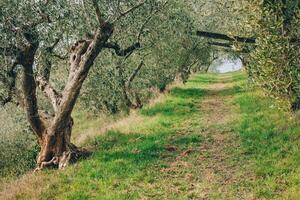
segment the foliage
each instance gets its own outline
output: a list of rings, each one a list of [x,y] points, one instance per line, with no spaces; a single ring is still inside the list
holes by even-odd
[[[299,1],[252,1],[249,9],[253,15],[251,20],[249,23],[257,38],[257,42],[255,50],[250,55],[249,72],[253,77],[255,82],[263,88],[269,95],[289,102],[293,110],[297,110],[299,107],[299,102],[300,92],[299,88],[300,82],[299,76],[300,72],[300,59],[299,61],[300,51],[298,43],[294,41],[295,37],[299,39],[299,26],[300,20],[299,16],[300,10]]]
[[[196,26],[194,20],[189,14],[186,3],[179,1],[172,1],[168,2],[149,0],[132,13],[118,19],[114,23],[114,33],[109,42],[117,43],[121,48],[125,48],[137,42],[139,44],[137,49],[126,57],[118,55],[114,49],[108,49],[103,51],[96,61],[88,80],[83,87],[80,103],[84,106],[78,109],[93,111],[97,113],[102,112],[117,113],[121,111],[128,111],[131,106],[142,107],[158,91],[164,91],[168,85],[179,75],[184,83],[191,73],[199,71],[202,64],[207,62],[211,49],[195,36]],[[67,58],[72,45],[81,38],[89,39],[98,26],[99,21],[94,10],[93,1],[31,1],[5,0],[0,3],[1,7],[0,30],[1,41],[0,52],[0,99],[3,104],[10,102],[16,103],[17,108],[23,107],[22,83],[20,81],[24,68],[18,60],[24,61],[22,50],[27,48],[32,43],[37,44],[37,50],[34,54],[33,72],[32,76],[35,80],[40,74],[48,73],[49,83],[59,95],[63,93],[69,71]],[[98,0],[102,18],[112,20],[119,16],[125,11],[140,2],[137,1],[112,1]],[[37,91],[38,107],[46,112],[39,112],[51,117],[55,114],[50,102],[41,91]],[[136,70],[142,62],[142,67],[137,72],[134,78],[128,83],[128,80]],[[34,151],[30,142],[23,146]],[[7,149],[14,151],[11,145]],[[4,117],[9,116],[5,112]],[[22,118],[22,123],[26,124]]]
[[[37,149],[36,140],[26,123],[26,119],[23,113],[12,105],[10,105],[5,108],[0,109],[1,114],[0,117],[0,168],[0,179],[3,177],[11,178],[16,176],[21,175],[31,169],[35,166],[35,159],[37,155]]]
[[[210,56],[211,49],[204,43],[195,36],[196,28],[195,21],[186,10],[177,8],[186,6],[178,1],[168,3],[162,7],[155,9],[153,14],[149,14],[150,20],[145,24],[145,28],[142,32],[140,40],[141,44],[141,48],[127,58],[120,58],[112,52],[105,52],[103,57],[97,61],[96,65],[93,69],[85,85],[81,99],[81,104],[86,109],[96,112],[107,111],[110,113],[114,113],[127,110],[126,101],[127,97],[134,103],[141,101],[144,105],[154,95],[153,92],[158,90],[162,92],[166,89],[167,85],[173,82],[177,75],[184,83],[188,79],[191,73],[201,70],[202,64],[206,63]],[[133,18],[126,18],[120,22],[122,29],[125,28],[129,36],[117,35],[114,39],[125,46],[131,44],[127,41],[134,41],[138,39],[137,27],[141,27],[142,20],[136,16]],[[122,86],[128,79],[135,69],[143,61],[143,65],[131,84],[128,93],[128,97],[124,96],[124,89]]]

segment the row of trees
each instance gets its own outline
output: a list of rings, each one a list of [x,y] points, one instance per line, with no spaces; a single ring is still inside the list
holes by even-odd
[[[299,47],[300,39],[300,0],[244,0],[239,2],[239,7],[234,7],[235,1],[231,1],[231,6],[232,14],[236,9],[242,16],[236,18],[236,26],[230,31],[223,30],[214,32],[198,31],[198,36],[203,37],[210,38],[209,44],[223,48],[231,49],[232,54],[238,56],[243,62],[247,70],[250,80],[265,90],[267,94],[288,104],[291,110],[296,111],[300,109],[300,51]]]
[[[300,40],[300,0],[266,0],[264,1],[254,1],[251,5],[250,9],[257,14],[252,16],[251,20],[249,22],[252,31],[256,33],[255,35],[257,43],[255,49],[249,56],[249,71],[256,83],[258,83],[269,95],[285,101],[289,103],[290,107],[293,111],[299,110],[300,106],[300,50],[299,46]]]
[[[234,0],[194,1],[178,0],[174,1],[152,0],[139,1],[135,0],[87,0],[52,1],[46,0],[33,1],[17,0],[2,0],[0,4],[0,99],[3,106],[14,105],[25,112],[30,125],[37,138],[41,149],[37,160],[38,170],[50,165],[62,168],[82,154],[81,150],[71,143],[71,137],[73,122],[71,115],[77,100],[83,109],[95,112],[117,113],[126,110],[140,108],[153,95],[153,91],[164,91],[167,85],[177,79],[185,82],[192,72],[207,71],[209,65],[216,59],[220,51],[229,51],[232,56],[240,58],[243,62],[251,79],[272,95],[289,102],[293,110],[299,109],[300,94],[299,85],[299,1],[285,0]]]
[[[80,103],[94,111],[107,111],[114,113],[131,108],[140,108],[155,88],[163,92],[167,85],[179,76],[184,82],[192,71],[201,70],[201,66],[206,63],[211,51],[209,47],[195,36],[195,22],[188,12],[186,3],[182,1],[157,1],[153,0],[137,1],[119,0],[111,1],[101,0],[79,1],[74,0],[64,1],[55,1],[43,0],[37,1],[5,0],[0,3],[1,10],[0,33],[0,58],[1,64],[0,79],[1,83],[0,98],[3,106],[13,103],[25,110],[30,126],[37,137],[41,149],[37,159],[37,171],[47,166],[56,166],[63,169],[70,161],[75,160],[84,153],[71,142],[71,137],[73,122],[71,115],[81,92]]]

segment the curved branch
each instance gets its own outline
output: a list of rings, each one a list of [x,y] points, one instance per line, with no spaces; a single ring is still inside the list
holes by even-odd
[[[39,88],[43,93],[44,95],[50,99],[52,105],[55,112],[56,112],[60,103],[61,98],[61,94],[57,91],[54,88],[49,82],[51,73],[52,63],[49,57],[52,54],[53,50],[59,42],[61,38],[57,38],[54,43],[50,46],[41,51],[40,61],[38,69],[38,73],[36,77],[36,81]]]
[[[128,79],[126,83],[126,87],[129,88],[131,83],[137,75],[141,68],[143,67],[144,63],[142,60],[141,62],[134,70]]]
[[[89,41],[90,40],[78,41],[72,48],[72,53],[70,59],[70,68],[69,77],[64,89],[62,95],[61,101],[52,123],[51,130],[50,129],[51,134],[60,134],[60,130],[63,129],[70,119],[71,114],[81,90],[83,83],[87,76],[90,69],[94,63],[95,60],[102,50],[103,50],[104,46],[113,33],[113,25],[109,23],[103,23],[101,28],[97,30],[94,36],[93,40]]]
[[[58,106],[59,106],[61,99],[61,94],[56,91],[47,80],[40,76],[37,76],[36,79],[36,81],[40,89],[46,97],[48,97],[51,101],[53,108],[55,112],[58,110]]]
[[[166,3],[170,2],[168,1],[169,0],[165,1],[161,7],[160,7],[161,9],[159,9],[156,10],[149,15],[144,22],[140,28],[137,38],[138,38],[138,41],[140,41],[140,39],[144,29],[145,29],[146,26],[157,13],[161,11],[162,8],[168,4]]]
[[[22,88],[24,96],[24,104],[27,114],[27,118],[32,128],[37,135],[41,138],[45,128],[43,123],[38,112],[38,107],[36,93],[36,84],[34,78],[33,72],[32,65],[28,64],[23,67],[24,71],[23,73]]]
[[[108,42],[104,45],[104,49],[105,48],[113,49],[118,56],[120,56],[124,57],[130,54],[135,50],[141,47],[140,43],[138,42],[137,42],[130,46],[125,49],[123,49],[115,42]]]

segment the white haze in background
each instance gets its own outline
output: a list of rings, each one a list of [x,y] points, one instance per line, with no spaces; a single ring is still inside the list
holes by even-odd
[[[234,60],[226,59],[220,59],[213,63],[210,69],[211,72],[220,73],[224,73],[236,71],[241,70],[243,66],[241,60],[239,59]]]

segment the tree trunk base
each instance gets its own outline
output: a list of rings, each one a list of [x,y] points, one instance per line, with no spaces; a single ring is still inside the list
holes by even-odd
[[[54,155],[50,161],[43,161],[38,163],[36,169],[35,168],[34,172],[40,171],[46,168],[63,169],[68,166],[68,165],[76,162],[81,159],[86,158],[91,155],[91,151],[89,151],[83,148],[79,148],[74,145],[75,144],[70,143],[67,149],[69,149],[65,151],[60,155]]]

